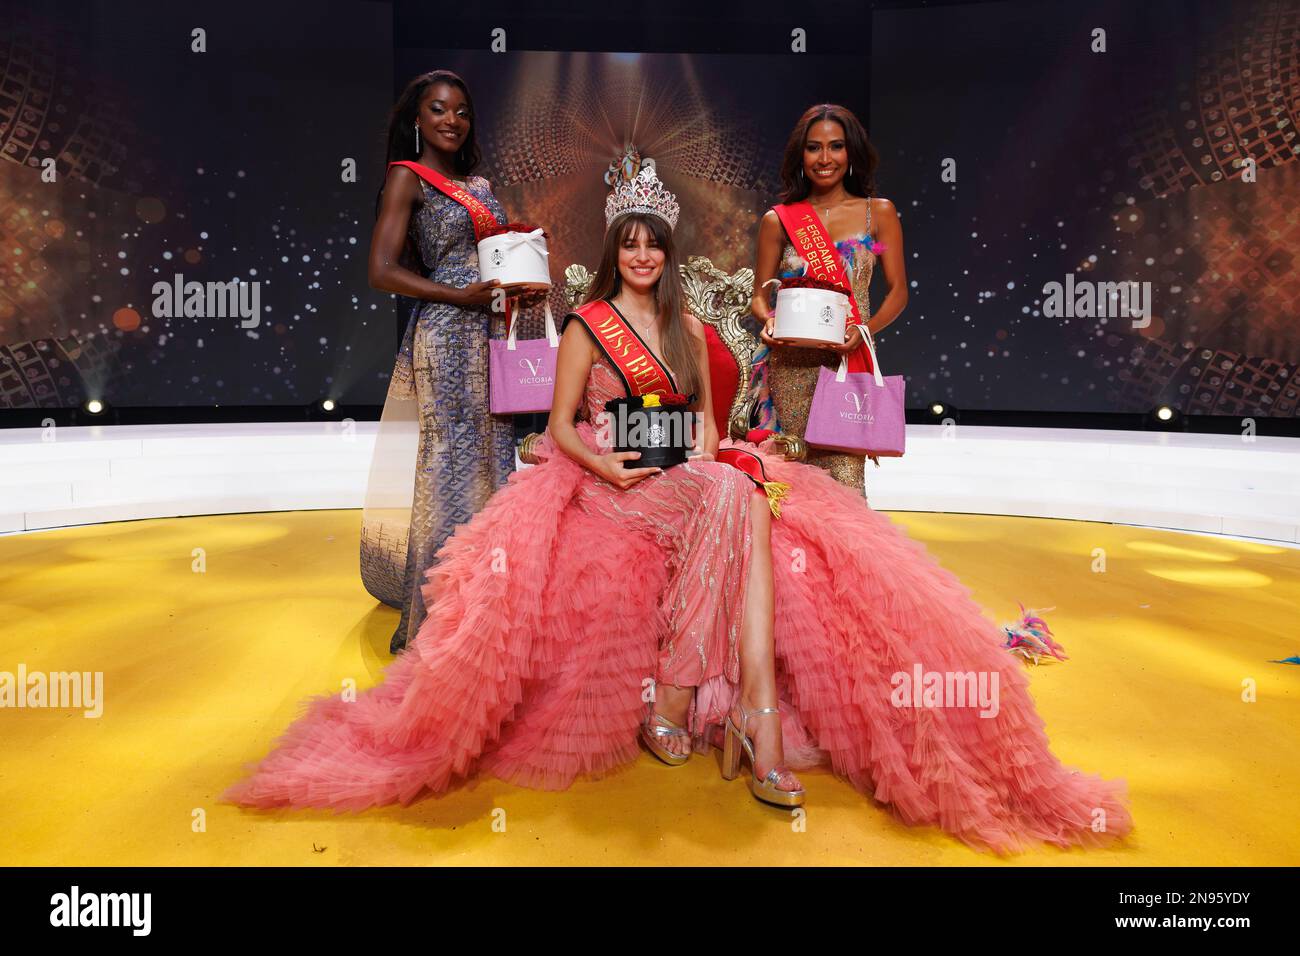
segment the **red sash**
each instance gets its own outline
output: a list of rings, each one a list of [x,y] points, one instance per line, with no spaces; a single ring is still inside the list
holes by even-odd
[[[499,225],[495,216],[486,205],[466,190],[435,170],[412,161],[396,161],[388,166],[400,165],[409,168],[427,182],[463,206],[469,214],[475,233],[476,241],[481,241],[485,232]]]
[[[676,392],[676,386],[665,367],[656,358],[642,339],[609,302],[597,299],[578,308],[565,317],[579,319],[592,335],[603,352],[618,372],[630,395]],[[770,510],[775,517],[780,517],[780,501],[790,492],[789,484],[768,479],[761,458],[743,449],[729,447],[718,451],[717,460],[742,470],[768,497]]]
[[[827,231],[809,202],[804,201],[787,205],[779,204],[773,207],[797,253],[807,262],[808,273],[814,278],[832,283],[848,295],[850,303],[850,313],[847,320],[848,325],[865,325],[844,268]],[[863,344],[848,356],[848,372],[872,372],[870,354],[866,346],[866,327],[860,330]]]
[[[676,384],[666,369],[636,332],[608,301],[597,300],[578,307],[566,317],[565,321],[572,317],[580,319],[621,377],[630,397],[653,393],[672,394],[676,392]]]

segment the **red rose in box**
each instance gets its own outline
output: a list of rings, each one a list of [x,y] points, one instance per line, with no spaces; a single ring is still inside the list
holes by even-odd
[[[780,281],[776,299],[775,320],[772,336],[793,345],[812,346],[827,344],[842,344],[845,338],[846,322],[851,310],[849,295],[832,283],[812,277],[790,277]]]

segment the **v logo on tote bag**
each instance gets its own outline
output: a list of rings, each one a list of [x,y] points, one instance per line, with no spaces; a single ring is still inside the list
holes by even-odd
[[[554,324],[550,305],[548,300],[545,305],[545,322],[546,338],[518,341],[518,303],[513,304],[509,320],[509,330],[506,340],[489,340],[490,358],[490,413],[495,414],[519,414],[551,411],[559,340]]]
[[[888,457],[902,457],[905,445],[905,381],[903,375],[882,376],[873,338],[864,326],[873,372],[849,372],[847,358],[843,356],[837,372],[822,366],[811,405],[804,438],[807,443],[822,448],[855,454]]]

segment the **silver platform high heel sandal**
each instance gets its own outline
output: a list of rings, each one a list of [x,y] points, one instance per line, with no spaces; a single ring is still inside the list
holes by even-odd
[[[690,754],[690,735],[688,730],[661,714],[651,712],[640,726],[640,737],[649,750],[661,761],[671,766],[680,766],[688,761]],[[685,753],[677,754],[666,748],[660,740],[667,737],[682,737],[687,739],[688,747]]]
[[[742,751],[749,758],[751,773],[749,784],[753,797],[770,804],[786,807],[799,807],[805,803],[805,790],[801,788],[793,791],[782,790],[777,786],[783,774],[791,772],[781,765],[775,766],[761,779],[757,777],[753,746],[747,732],[747,722],[750,717],[768,714],[780,714],[777,707],[760,708],[748,713],[738,701],[736,705],[742,714],[741,726],[737,728],[729,713],[726,722],[722,764],[723,779],[732,780],[738,775]]]

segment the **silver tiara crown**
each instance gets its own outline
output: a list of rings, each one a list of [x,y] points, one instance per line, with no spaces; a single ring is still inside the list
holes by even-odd
[[[630,213],[641,213],[654,215],[666,221],[671,228],[675,228],[679,213],[679,206],[674,195],[666,189],[657,176],[653,167],[646,164],[635,178],[620,182],[607,198],[605,216],[607,229],[618,216]]]

